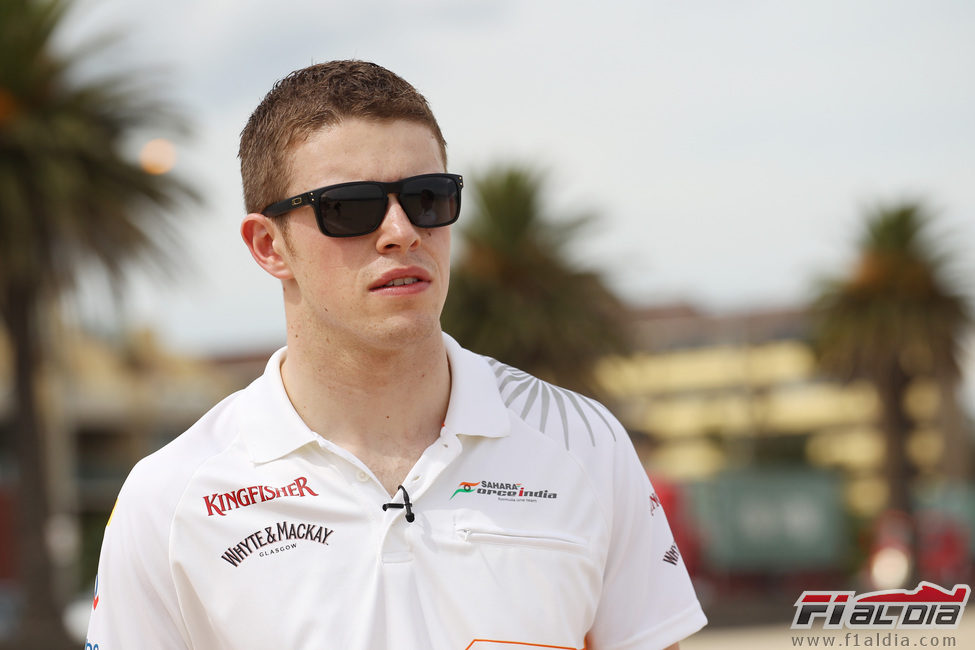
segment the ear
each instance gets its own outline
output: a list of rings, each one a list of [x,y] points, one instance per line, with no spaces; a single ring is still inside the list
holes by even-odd
[[[275,222],[262,214],[252,213],[245,216],[242,222],[240,231],[241,235],[251,254],[259,266],[275,278],[286,280],[294,278],[287,257],[288,246],[284,239],[284,234]]]

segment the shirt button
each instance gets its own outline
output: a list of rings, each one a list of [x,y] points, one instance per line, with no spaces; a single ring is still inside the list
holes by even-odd
[[[417,481],[422,477],[419,475],[414,475],[411,480],[415,482],[416,481]]]
[[[365,482],[369,480],[369,475],[365,472],[360,470],[357,474],[357,479],[361,482]]]

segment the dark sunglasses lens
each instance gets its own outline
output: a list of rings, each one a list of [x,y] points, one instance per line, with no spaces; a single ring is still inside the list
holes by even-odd
[[[459,209],[459,188],[455,180],[449,177],[432,176],[422,178],[410,179],[405,182],[399,196],[400,204],[414,225],[427,228],[447,225],[457,220]]]
[[[367,183],[342,186],[328,190],[321,197],[321,211],[322,225],[329,235],[339,237],[357,236],[374,231],[384,218],[387,207],[387,197],[380,186]]]

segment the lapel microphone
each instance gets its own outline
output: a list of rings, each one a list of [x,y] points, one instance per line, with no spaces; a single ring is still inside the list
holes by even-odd
[[[402,491],[403,495],[403,503],[387,503],[382,505],[382,510],[385,511],[389,508],[405,508],[406,512],[405,518],[407,522],[412,522],[415,520],[415,516],[412,510],[412,505],[407,490],[400,484],[397,491]]]

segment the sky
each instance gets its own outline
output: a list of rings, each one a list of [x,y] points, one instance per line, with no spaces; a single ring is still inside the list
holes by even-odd
[[[97,281],[84,283],[79,310],[93,326],[152,326],[165,344],[193,353],[226,353],[269,348],[284,341],[280,286],[255,266],[237,233],[243,210],[236,154],[239,134],[250,113],[277,79],[300,67],[330,59],[355,58],[378,62],[406,78],[429,100],[448,142],[449,171],[464,174],[470,184],[495,163],[526,163],[547,171],[546,197],[554,220],[589,211],[599,218],[574,249],[574,263],[600,271],[624,299],[637,306],[683,301],[716,313],[802,304],[819,277],[848,270],[865,210],[903,199],[922,199],[938,215],[933,230],[959,261],[958,275],[971,293],[975,251],[975,4],[964,0],[768,0],[654,0],[603,2],[484,0],[368,0],[342,3],[317,0],[77,0],[59,40],[65,50],[108,31],[122,34],[112,49],[81,65],[86,75],[151,67],[158,97],[181,108],[193,123],[192,135],[175,137],[178,157],[173,174],[194,184],[206,198],[202,204],[181,206],[174,217],[183,236],[173,251],[181,266],[175,277],[161,281],[133,271],[120,306],[110,307]],[[136,133],[132,150],[148,139],[173,133]]]

